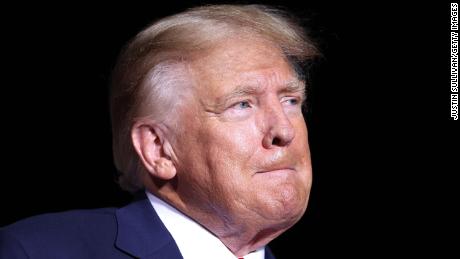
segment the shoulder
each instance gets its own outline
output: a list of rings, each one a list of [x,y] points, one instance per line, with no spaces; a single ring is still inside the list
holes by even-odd
[[[90,231],[97,230],[101,228],[109,227],[116,224],[115,214],[116,208],[100,208],[102,209],[86,210],[77,210],[55,213],[51,213],[35,216],[22,220],[0,229],[1,233],[13,233],[18,237],[34,236],[38,233],[41,237],[49,235],[53,235],[63,231],[67,232],[72,231],[78,232],[85,231]]]
[[[45,214],[28,218],[17,222],[6,227],[0,228],[0,244],[1,256],[8,251],[16,253],[35,252],[43,251],[52,248],[61,247],[66,250],[74,250],[78,254],[80,249],[88,249],[87,245],[83,248],[83,244],[100,245],[104,242],[113,242],[116,235],[116,227],[115,208],[102,208],[104,209],[84,210],[78,210],[56,213]]]

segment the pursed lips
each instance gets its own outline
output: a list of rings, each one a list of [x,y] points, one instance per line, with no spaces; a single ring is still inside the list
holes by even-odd
[[[290,166],[285,166],[287,167],[282,166],[284,167],[278,167],[270,168],[255,172],[257,173],[255,174],[266,173],[285,173],[294,172],[296,171],[294,167]]]

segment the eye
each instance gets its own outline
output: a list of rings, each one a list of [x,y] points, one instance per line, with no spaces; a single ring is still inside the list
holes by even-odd
[[[250,100],[237,101],[233,102],[233,104],[227,108],[223,114],[225,119],[232,120],[242,120],[247,118],[253,114],[254,109],[254,101],[249,99]]]
[[[295,105],[299,103],[299,101],[297,100],[298,99],[292,98],[288,100],[288,103],[292,105]]]
[[[239,109],[244,109],[251,108],[251,106],[249,102],[250,101],[242,101],[237,103],[233,106],[236,108]]]
[[[292,97],[290,98],[289,98],[285,100],[284,99],[284,103],[288,104],[289,105],[295,106],[299,104],[300,102],[300,100],[298,98]]]

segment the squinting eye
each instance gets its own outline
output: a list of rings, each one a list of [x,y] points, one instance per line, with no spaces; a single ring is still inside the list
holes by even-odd
[[[290,104],[294,105],[298,104],[298,100],[296,99],[290,99],[288,100]]]
[[[249,102],[247,101],[242,101],[238,103],[237,102],[236,108],[243,109],[249,108],[251,107]]]
[[[299,102],[299,100],[295,98],[291,98],[287,100],[287,103],[290,105],[297,105]]]

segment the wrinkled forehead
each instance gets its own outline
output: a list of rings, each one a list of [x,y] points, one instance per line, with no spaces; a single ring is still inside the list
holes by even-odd
[[[196,83],[196,90],[209,94],[220,93],[228,91],[235,87],[242,85],[249,85],[255,87],[273,87],[291,84],[298,80],[295,71],[279,47],[267,41],[259,39],[243,38],[232,38],[221,42],[203,55],[195,59],[191,64],[192,75]]]

